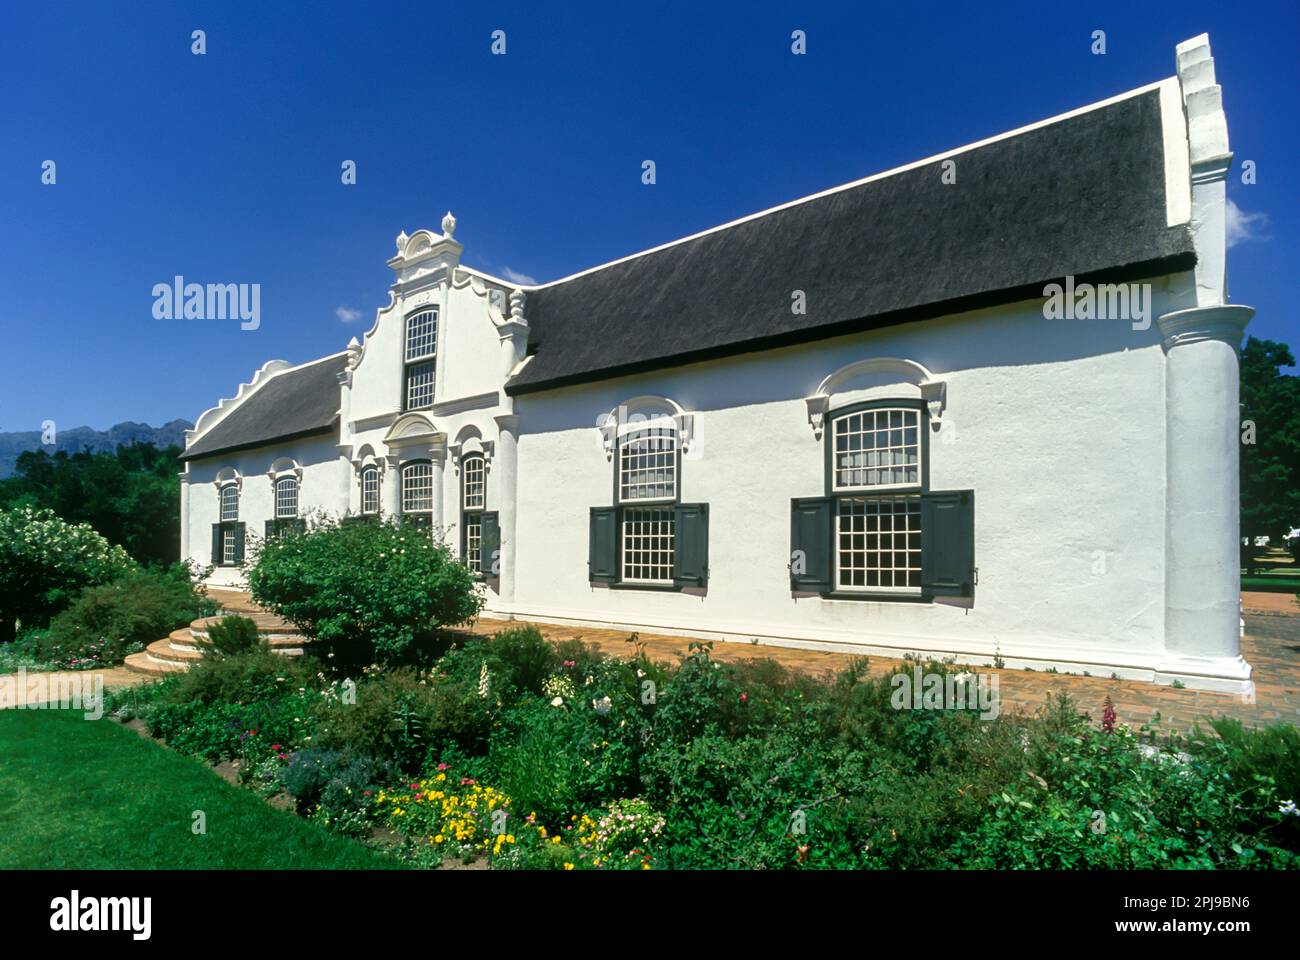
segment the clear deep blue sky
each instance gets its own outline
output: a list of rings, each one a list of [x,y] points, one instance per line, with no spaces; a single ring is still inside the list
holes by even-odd
[[[194,419],[271,357],[300,362],[337,351],[370,326],[392,275],[385,263],[399,229],[435,228],[446,209],[454,210],[467,265],[548,280],[783,202],[1087,104],[1173,74],[1176,42],[1209,31],[1237,160],[1256,160],[1259,184],[1229,183],[1244,234],[1229,254],[1233,298],[1259,309],[1251,332],[1300,347],[1295,300],[1299,3],[1058,3],[655,4],[245,3],[22,3],[4,0],[0,23],[0,430],[38,429],[41,420],[102,428],[122,420]],[[198,282],[259,282],[262,286],[262,327],[243,333],[233,321],[155,321],[151,288],[179,274]],[[340,184],[342,161],[357,161],[358,185]],[[807,32],[808,55],[791,55],[790,33]],[[490,34],[505,29],[508,54],[491,56]],[[1092,30],[1107,31],[1107,55],[1090,53]],[[192,56],[190,33],[206,30],[207,55]],[[658,184],[642,186],[640,164],[657,162]],[[40,184],[41,163],[57,162],[57,185]]]

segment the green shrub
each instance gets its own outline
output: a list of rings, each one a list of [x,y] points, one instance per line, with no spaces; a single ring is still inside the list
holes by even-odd
[[[83,588],[110,582],[136,569],[136,564],[121,547],[112,545],[87,524],[69,524],[49,510],[25,506],[0,511],[0,643],[15,639],[19,621],[25,628],[42,627],[74,600]]]
[[[135,570],[107,584],[85,588],[73,603],[53,619],[47,631],[39,632],[33,640],[33,652],[39,657],[65,668],[86,669],[120,663],[126,656],[215,610],[215,604],[199,592],[187,566],[176,564],[166,569]]]
[[[204,658],[184,673],[168,680],[167,698],[171,703],[226,704],[241,705],[272,698],[316,684],[317,664],[307,658],[283,656],[261,646],[243,653],[216,658]]]
[[[474,753],[482,751],[486,743],[490,719],[485,703],[471,690],[444,677],[402,666],[364,678],[355,686],[355,702],[339,696],[324,700],[317,715],[319,746],[389,761],[406,773],[416,773],[432,758],[453,747]]]
[[[368,663],[375,659],[396,661],[422,646],[433,646],[440,628],[469,621],[480,612],[484,600],[468,568],[453,557],[448,547],[418,526],[390,522],[345,524],[326,519],[308,533],[273,538],[263,543],[247,576],[250,592],[259,603],[292,622],[334,653],[341,663]]]
[[[554,649],[536,627],[530,625],[507,628],[493,635],[489,649],[489,668],[498,681],[509,685],[517,690],[541,696],[543,681],[561,664]]]
[[[263,645],[263,640],[254,621],[246,617],[231,615],[211,623],[207,626],[207,639],[198,641],[198,645],[205,655],[209,657],[235,656],[255,650]]]

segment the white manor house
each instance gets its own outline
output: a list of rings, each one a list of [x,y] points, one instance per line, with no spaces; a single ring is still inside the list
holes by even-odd
[[[455,219],[397,237],[390,297],[363,338],[334,355],[297,366],[275,359],[197,420],[184,452],[181,549],[220,585],[238,584],[246,544],[317,515],[422,517],[482,578],[488,616],[898,656],[909,652],[1226,690],[1248,690],[1252,670],[1239,654],[1238,348],[1252,309],[1227,302],[1224,187],[1233,159],[1206,36],[1179,45],[1176,76],[999,136],[776,207],[549,283],[521,286],[462,265]]]

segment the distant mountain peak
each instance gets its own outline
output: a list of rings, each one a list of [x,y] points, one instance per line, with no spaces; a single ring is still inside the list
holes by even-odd
[[[175,419],[159,427],[140,422],[124,421],[102,431],[83,426],[57,430],[55,445],[42,445],[42,433],[38,430],[9,432],[0,432],[0,480],[13,474],[18,456],[25,451],[44,449],[51,453],[61,450],[70,454],[85,451],[115,451],[119,446],[137,443],[150,443],[159,448],[171,445],[184,446],[184,432],[194,426],[190,421]]]

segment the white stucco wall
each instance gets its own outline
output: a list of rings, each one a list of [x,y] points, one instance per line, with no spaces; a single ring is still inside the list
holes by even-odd
[[[1046,321],[1039,301],[828,341],[516,398],[521,423],[515,601],[500,608],[518,616],[677,631],[871,652],[935,651],[986,663],[998,653],[1008,661],[1146,676],[1163,650],[1164,486],[1164,360],[1156,327],[1137,332],[1128,321]],[[792,597],[788,580],[790,499],[823,493],[823,447],[810,424],[805,399],[829,373],[866,357],[895,357],[919,362],[948,384],[943,432],[930,435],[930,489],[974,489],[977,583],[973,606]],[[694,415],[695,443],[682,462],[682,501],[710,503],[710,580],[705,595],[603,588],[587,583],[588,509],[612,503],[612,465],[594,428],[599,415],[640,394],[668,396]],[[871,396],[916,396],[914,386],[878,387]],[[1168,280],[1156,284],[1154,314],[1169,302]],[[831,408],[869,396],[857,391],[832,397]],[[1174,280],[1181,294],[1191,277]]]

